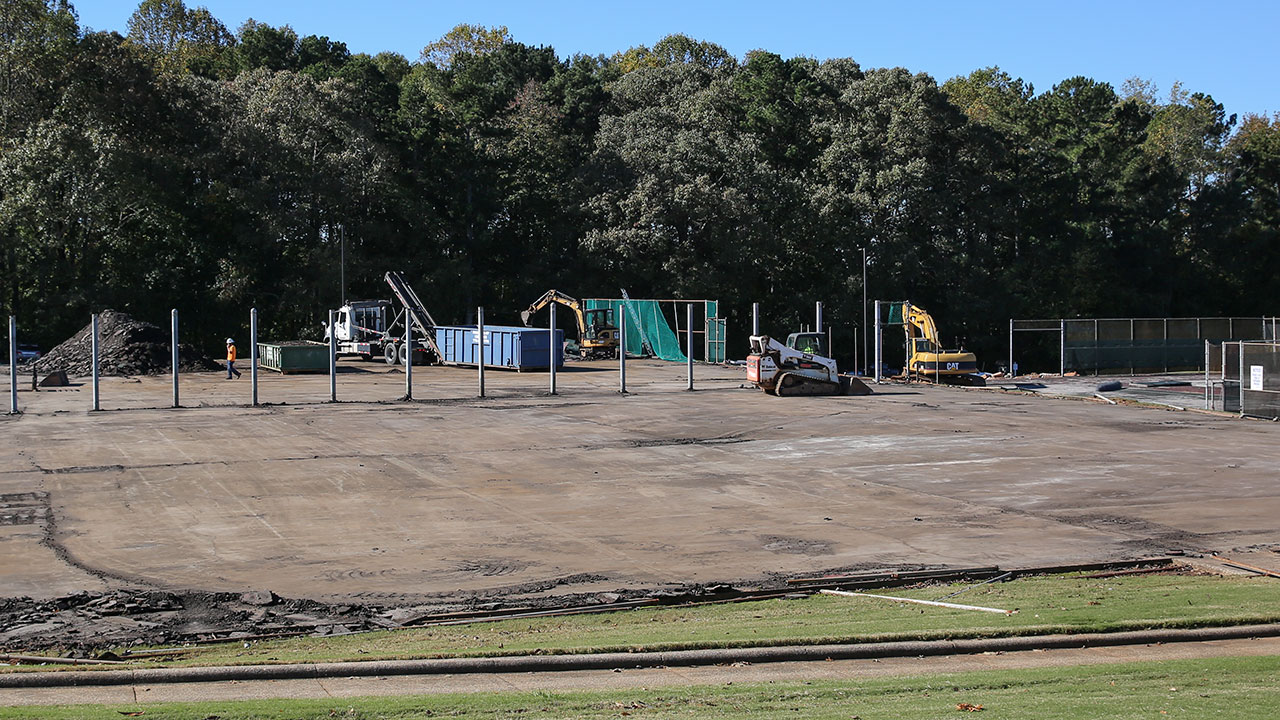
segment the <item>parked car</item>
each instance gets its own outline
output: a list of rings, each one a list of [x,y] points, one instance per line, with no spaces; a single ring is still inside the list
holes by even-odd
[[[38,346],[29,344],[18,344],[16,359],[18,364],[25,364],[33,362],[41,357]]]

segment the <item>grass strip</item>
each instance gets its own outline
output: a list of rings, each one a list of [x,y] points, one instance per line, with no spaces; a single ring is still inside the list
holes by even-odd
[[[149,720],[216,718],[220,720],[361,718],[407,720],[417,718],[631,718],[654,720],[669,718],[834,718],[865,720],[961,717],[960,706],[982,707],[982,718],[1035,718],[1039,720],[1064,720],[1182,718],[1250,719],[1269,716],[1280,704],[1280,661],[1272,657],[1201,659],[1033,669],[988,671],[869,680],[762,683],[584,692],[519,692],[312,700],[229,701],[115,706],[75,706],[0,708],[0,718],[118,718],[140,710]]]
[[[1280,586],[1271,578],[1202,575],[1153,575],[1087,579],[1078,574],[1032,577],[978,587],[964,594],[965,603],[1019,610],[1010,616],[871,599],[826,596],[688,607],[644,608],[604,614],[508,620],[474,625],[431,627],[327,637],[306,637],[193,647],[186,657],[141,661],[128,667],[162,667],[346,661],[675,650],[736,647],[1002,637],[1043,634],[1108,632],[1165,628],[1185,628],[1280,622]],[[954,584],[894,589],[896,595],[935,600],[966,586]]]

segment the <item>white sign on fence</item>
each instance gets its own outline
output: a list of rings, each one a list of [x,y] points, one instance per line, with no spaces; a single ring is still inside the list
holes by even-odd
[[[1264,389],[1263,384],[1263,366],[1259,365],[1250,365],[1250,391],[1261,391]]]

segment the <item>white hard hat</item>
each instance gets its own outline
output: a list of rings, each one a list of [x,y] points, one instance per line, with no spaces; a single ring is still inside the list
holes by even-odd
[[[234,340],[232,338],[228,337],[226,340],[226,344],[234,344]]]

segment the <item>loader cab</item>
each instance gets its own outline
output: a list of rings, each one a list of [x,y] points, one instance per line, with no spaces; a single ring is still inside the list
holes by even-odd
[[[786,346],[800,352],[825,357],[827,356],[825,333],[809,332],[793,333],[788,336]]]

